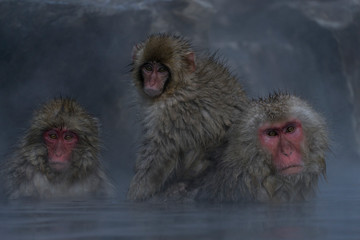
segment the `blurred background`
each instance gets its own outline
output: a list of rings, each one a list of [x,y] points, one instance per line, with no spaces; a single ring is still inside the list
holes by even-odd
[[[251,98],[265,97],[273,91],[282,90],[301,97],[306,100],[327,119],[331,140],[331,150],[328,155],[328,182],[324,184],[324,189],[349,183],[360,185],[359,169],[360,121],[360,0],[240,0],[149,0],[145,1],[129,0],[0,0],[0,127],[0,154],[4,160],[29,126],[33,110],[53,97],[66,96],[76,98],[85,108],[102,122],[103,158],[106,166],[120,190],[120,195],[124,197],[133,172],[140,127],[139,122],[140,116],[130,75],[131,51],[134,44],[145,39],[150,33],[169,32],[181,34],[191,40],[196,49],[216,51],[225,59],[232,72],[237,75]]]

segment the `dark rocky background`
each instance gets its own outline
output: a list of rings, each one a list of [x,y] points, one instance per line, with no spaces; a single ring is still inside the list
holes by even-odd
[[[299,0],[213,0],[209,1],[201,0],[188,1],[164,0],[133,1],[129,0],[0,0],[0,126],[0,154],[4,160],[29,124],[33,110],[53,97],[66,96],[74,97],[90,112],[102,121],[103,157],[106,165],[124,197],[131,177],[139,134],[139,117],[129,72],[132,46],[153,32],[169,32],[180,33],[193,41],[197,49],[217,51],[228,61],[228,65],[240,80],[251,97],[265,96],[270,92],[281,90],[295,94],[305,99],[326,117],[332,141],[331,151],[328,155],[328,182],[332,183],[344,180],[360,182],[357,172],[359,166],[360,122],[360,0],[315,0],[311,1]]]

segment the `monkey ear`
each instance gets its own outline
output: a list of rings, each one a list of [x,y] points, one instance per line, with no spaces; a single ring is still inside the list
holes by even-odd
[[[188,54],[187,52],[186,58],[189,65],[189,69],[191,73],[195,72],[196,68],[195,60],[195,56],[194,52],[189,52]]]
[[[137,58],[137,55],[139,51],[143,46],[144,45],[140,43],[135,45],[134,46],[132,50],[132,59],[134,62]]]

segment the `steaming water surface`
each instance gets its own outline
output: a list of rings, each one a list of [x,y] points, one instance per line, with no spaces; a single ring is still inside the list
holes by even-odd
[[[348,184],[329,185],[324,184],[321,192],[315,200],[303,203],[275,204],[245,203],[241,204],[202,204],[188,203],[184,204],[174,203],[132,203],[117,199],[113,200],[38,202],[20,201],[5,203],[1,205],[0,229],[1,239],[44,239],[48,240],[53,239],[241,239],[359,239],[360,233],[359,225],[360,221],[360,192],[358,183]]]
[[[332,158],[328,163],[328,181],[321,181],[317,198],[309,202],[285,204],[226,204],[132,203],[124,201],[122,196],[113,200],[39,202],[23,201],[0,202],[0,240],[45,239],[102,239],[321,239],[360,239],[360,193],[359,158],[341,157],[357,149],[354,138],[358,130],[351,128],[358,97],[358,48],[359,4],[354,1],[311,1],[307,3],[299,1],[170,1],[48,0],[7,1],[0,0],[1,59],[0,76],[0,125],[5,126],[0,133],[0,154],[8,152],[15,137],[20,135],[18,129],[27,129],[31,111],[40,103],[55,96],[75,96],[92,113],[101,118],[104,144],[108,150],[104,154],[112,175],[120,187],[121,192],[125,192],[132,173],[136,149],[133,145],[137,131],[135,111],[126,105],[132,98],[128,86],[131,78],[130,74],[122,75],[121,67],[129,64],[133,44],[143,39],[151,31],[177,31],[220,53],[229,60],[231,68],[235,71],[244,69],[250,97],[267,96],[268,92],[278,89],[295,93],[311,103],[327,120],[332,141]],[[214,3],[212,8],[207,6],[207,2]],[[123,181],[119,176],[128,178]]]

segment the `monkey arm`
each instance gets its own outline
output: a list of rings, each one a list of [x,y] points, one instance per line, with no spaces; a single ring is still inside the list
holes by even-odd
[[[145,130],[145,137],[140,148],[135,171],[135,175],[131,182],[128,194],[128,199],[135,200],[145,200],[158,192],[162,191],[165,185],[170,184],[180,180],[188,179],[192,179],[203,172],[210,164],[207,158],[206,152],[217,144],[224,135],[227,127],[222,119],[219,122],[219,117],[213,117],[208,113],[211,111],[201,110],[197,108],[189,108],[189,103],[177,104],[177,108],[172,107],[172,114],[179,113],[174,117],[162,117],[145,126],[151,126]],[[151,122],[146,118],[147,122]]]
[[[171,178],[174,173],[175,168],[178,161],[179,163],[179,151],[174,144],[168,143],[165,147],[163,145],[164,138],[161,142],[154,140],[150,142],[146,140],[143,141],[143,145],[142,149],[139,153],[135,171],[135,175],[132,180],[130,185],[128,195],[128,199],[135,200],[144,200],[152,196],[157,192],[161,190],[167,179]]]

